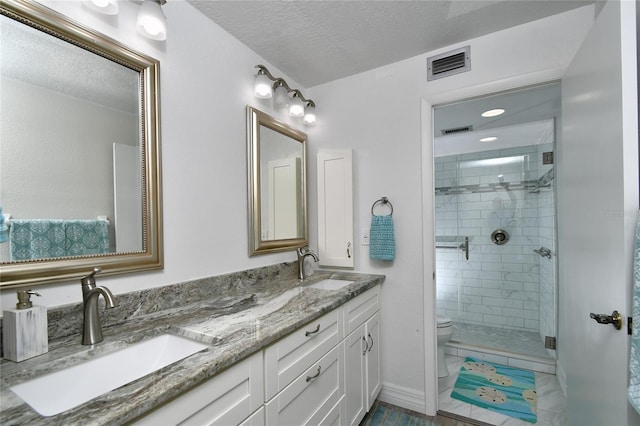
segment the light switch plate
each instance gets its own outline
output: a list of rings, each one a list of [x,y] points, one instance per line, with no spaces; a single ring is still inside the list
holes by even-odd
[[[363,246],[368,246],[369,244],[370,234],[370,230],[368,229],[361,229],[360,234],[360,244]]]

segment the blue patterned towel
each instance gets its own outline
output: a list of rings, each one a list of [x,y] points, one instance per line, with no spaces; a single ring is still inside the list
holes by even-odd
[[[104,220],[69,220],[65,222],[65,233],[66,243],[65,248],[68,256],[91,255],[109,253],[110,249],[109,244],[109,235],[108,222]]]
[[[370,246],[369,250],[371,259],[392,261],[395,257],[395,242],[393,222],[391,215],[381,216],[373,215],[370,230]]]
[[[29,220],[12,219],[10,229],[10,256],[11,260],[23,260],[47,258],[66,256],[64,220],[57,220],[33,219]]]
[[[630,385],[628,389],[628,400],[638,413],[640,413],[640,326],[634,326],[632,332],[630,362]],[[636,229],[636,242],[634,258],[634,277],[633,296],[632,317],[640,318],[640,216]]]
[[[10,254],[11,260],[24,260],[109,253],[110,249],[108,221],[102,220],[69,220],[47,219],[29,219],[25,220],[15,219],[10,222]]]

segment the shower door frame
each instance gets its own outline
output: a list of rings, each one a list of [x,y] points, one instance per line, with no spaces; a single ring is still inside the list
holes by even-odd
[[[422,215],[424,264],[423,271],[424,292],[423,293],[424,325],[423,329],[425,346],[425,398],[424,402],[425,414],[433,416],[437,413],[438,397],[436,312],[435,231],[435,218],[433,205],[435,205],[433,108],[437,106],[465,100],[500,92],[521,89],[526,87],[559,82],[562,75],[562,70],[544,70],[502,79],[480,83],[454,90],[438,93],[426,94],[421,100],[422,180]],[[559,305],[558,300],[556,295],[556,304]]]

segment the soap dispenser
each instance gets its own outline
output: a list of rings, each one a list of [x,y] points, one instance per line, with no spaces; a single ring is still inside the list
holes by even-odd
[[[30,290],[17,291],[17,296],[18,300],[15,309],[4,310],[3,315],[3,342],[4,358],[17,362],[48,352],[48,335],[47,308],[44,306],[33,305],[30,297],[33,295],[41,296],[39,294]]]

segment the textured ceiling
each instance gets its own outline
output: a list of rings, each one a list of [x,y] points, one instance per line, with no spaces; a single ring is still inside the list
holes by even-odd
[[[570,10],[597,1],[561,0],[425,0],[403,1],[381,0],[357,1],[230,1],[187,0],[201,12],[304,87],[310,87],[392,63],[476,37]]]

